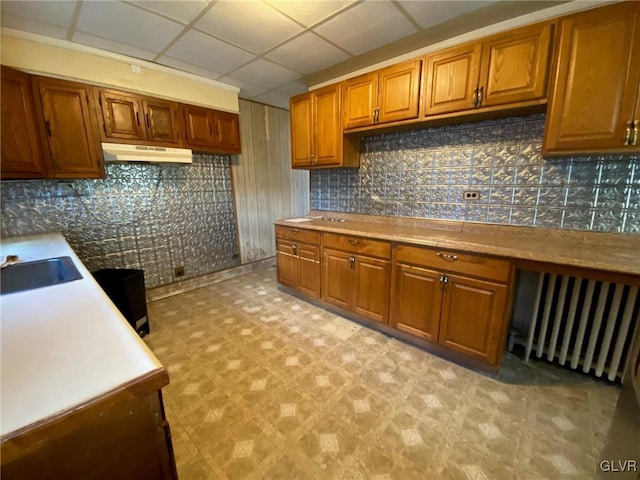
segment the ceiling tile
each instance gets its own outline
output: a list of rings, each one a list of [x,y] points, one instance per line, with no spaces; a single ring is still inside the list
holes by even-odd
[[[1,5],[2,11],[2,16],[9,15],[16,15],[31,20],[63,27],[69,27],[72,20],[73,15],[77,2],[73,1],[2,1]]]
[[[302,77],[300,74],[263,59],[257,59],[237,70],[232,73],[233,77],[242,80],[256,83],[268,89],[274,88]]]
[[[302,30],[300,26],[283,15],[264,4],[256,2],[240,1],[217,2],[195,25],[196,28],[258,54],[263,52],[284,41]]]
[[[96,48],[121,54],[145,60],[152,60],[156,53],[110,40],[104,39],[81,32],[75,32],[71,41]]]
[[[206,78],[217,80],[221,75],[219,72],[215,72],[187,63],[177,59],[166,56],[162,56],[154,62],[156,63],[185,72],[200,76]]]
[[[263,103],[286,109],[289,109],[289,97],[272,91],[265,93],[254,98],[254,100]]]
[[[104,38],[152,51],[159,52],[168,45],[183,28],[181,24],[164,18],[127,4],[111,1],[99,1],[95,2],[84,2],[78,20],[76,29],[80,31]]]
[[[223,74],[236,68],[256,57],[245,51],[221,41],[203,33],[193,30],[189,30],[186,34],[179,39],[166,53],[166,55],[203,68],[213,71],[217,71]]]
[[[163,0],[161,1],[131,1],[130,3],[180,22],[184,24],[188,24],[210,3],[206,0],[175,1]]]
[[[292,1],[268,1],[267,3],[278,10],[286,14],[300,22],[307,27],[317,23],[346,6],[353,3],[353,0],[343,1],[331,1],[333,0],[307,2],[301,1]]]
[[[415,32],[416,30],[406,17],[390,1],[373,1],[364,2],[335,17],[313,30],[354,55],[360,54]]]
[[[63,27],[28,19],[23,17],[3,13],[2,11],[1,20],[2,27],[15,29],[55,38],[66,40],[68,33],[68,29]]]
[[[334,46],[312,32],[307,32],[287,42],[266,55],[266,58],[270,59],[304,74],[309,74],[328,67],[349,58],[348,54]],[[313,52],[312,56],[308,52]]]
[[[477,0],[469,1],[415,1],[399,0],[401,5],[422,28],[426,28],[440,23],[456,16],[475,10],[494,2]]]
[[[229,76],[225,76],[217,80],[223,83],[235,86],[240,88],[239,96],[245,98],[249,99],[261,94],[265,92],[267,89]]]
[[[308,87],[305,81],[295,81],[277,88],[274,90],[278,93],[280,93],[289,97],[304,93],[308,91]]]

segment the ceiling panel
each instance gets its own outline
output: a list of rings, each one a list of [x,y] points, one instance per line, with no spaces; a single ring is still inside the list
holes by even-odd
[[[51,24],[41,22],[14,15],[6,14],[3,10],[1,17],[1,23],[3,28],[12,28],[18,30],[60,39],[66,39],[68,34],[68,28],[58,26]]]
[[[234,2],[218,2],[195,24],[195,28],[237,45],[257,54],[264,52],[301,31],[302,27],[263,3],[242,1]]]
[[[166,55],[209,70],[224,73],[232,70],[256,57],[250,53],[233,46],[200,32],[194,30],[190,30],[175,43],[166,53]]]
[[[314,29],[317,33],[330,40],[335,44],[355,55],[360,54],[417,31],[407,18],[390,1],[370,1],[361,3]]]
[[[219,79],[218,80],[223,83],[235,86],[241,89],[239,95],[244,98],[250,99],[265,92],[268,89],[232,77],[226,76]]]
[[[266,55],[266,58],[270,59],[301,73],[308,74],[328,67],[349,58],[348,54],[334,46],[312,32],[307,32],[287,42]]]
[[[310,1],[306,2],[297,0],[298,1],[268,1],[267,3],[278,10],[288,15],[306,26],[311,26],[326,18],[346,6],[355,2],[353,0],[343,1],[334,1],[330,0],[322,1]]]
[[[59,26],[67,28],[70,26],[75,8],[77,2],[73,1],[60,2],[40,1],[2,1],[1,6],[2,12],[2,18],[6,15],[13,15],[40,22]]]
[[[295,72],[263,59],[259,58],[237,70],[232,73],[233,77],[249,82],[258,80],[261,86],[269,89],[278,87],[289,83],[301,77],[301,75]]]
[[[272,91],[273,92],[268,92],[253,98],[256,101],[282,108],[289,109],[289,96],[277,93]]]
[[[104,39],[81,32],[75,32],[73,39],[74,42],[108,51],[117,53],[145,60],[152,60],[156,53],[110,40]]]
[[[181,24],[164,18],[127,4],[118,2],[98,1],[96,2],[84,2],[77,23],[76,29],[85,33],[152,51],[159,52],[168,45],[183,28]]]
[[[308,89],[306,82],[298,80],[285,85],[280,87],[274,90],[277,92],[288,96],[289,97],[303,93],[307,91]]]
[[[185,24],[189,23],[198,16],[210,2],[205,0],[175,1],[170,1],[164,0],[162,1],[131,1],[130,3],[165,16]]]
[[[471,1],[415,1],[399,0],[401,5],[422,28],[424,28],[432,26],[459,15],[470,12],[494,2],[477,0]]]
[[[221,74],[220,72],[216,72],[187,63],[177,59],[166,56],[162,56],[159,60],[156,60],[156,63],[179,70],[185,72],[191,73],[205,78],[213,79],[217,79]]]

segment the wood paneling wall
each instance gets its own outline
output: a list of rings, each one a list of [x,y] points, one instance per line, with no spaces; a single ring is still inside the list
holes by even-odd
[[[242,154],[231,158],[233,183],[236,206],[241,263],[246,263],[270,257],[275,255],[274,220],[305,215],[309,209],[309,171],[291,170],[289,111],[240,99],[240,125]]]

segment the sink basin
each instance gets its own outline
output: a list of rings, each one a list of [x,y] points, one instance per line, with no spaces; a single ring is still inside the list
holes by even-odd
[[[5,267],[0,272],[0,293],[3,294],[23,291],[55,285],[81,279],[82,277],[70,257],[59,257],[29,262],[19,263]]]

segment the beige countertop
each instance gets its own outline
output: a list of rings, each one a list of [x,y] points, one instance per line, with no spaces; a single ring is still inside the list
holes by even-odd
[[[318,211],[312,211],[305,217],[306,221],[297,221],[290,219],[275,221],[278,225],[366,237],[405,243],[505,257],[515,259],[592,269],[624,274],[640,275],[640,235],[574,231],[568,230],[450,221],[374,216]],[[345,222],[330,221],[325,218],[345,219]]]
[[[0,358],[1,440],[26,427],[44,423],[124,385],[164,368],[146,345],[133,330],[78,258],[61,234],[45,234],[3,239],[0,248],[0,255],[17,254],[23,262],[69,255],[82,276],[81,280],[25,291],[0,295]]]

